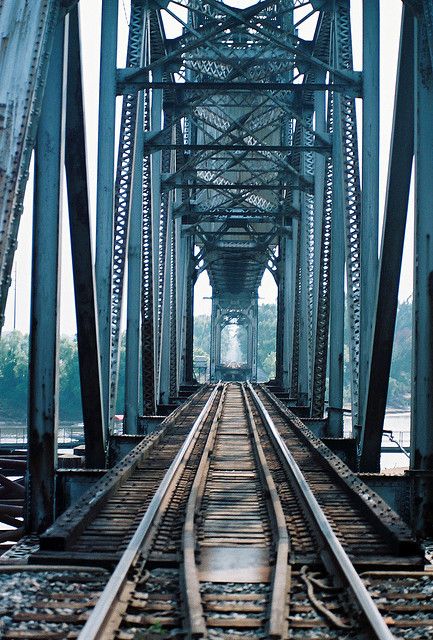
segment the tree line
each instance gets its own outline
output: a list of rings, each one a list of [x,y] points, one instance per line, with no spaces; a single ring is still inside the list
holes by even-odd
[[[27,413],[28,367],[28,356],[29,342],[28,335],[15,331],[3,333],[0,342],[0,419],[12,419],[25,421]],[[410,403],[411,381],[411,332],[412,302],[408,300],[399,304],[397,318],[388,397],[388,404],[393,407],[408,408]],[[76,337],[61,336],[59,348],[59,405],[60,419],[67,421],[82,421],[80,385]],[[272,378],[275,374],[275,355],[276,305],[266,304],[259,306],[258,348],[258,367],[262,378]],[[194,339],[194,355],[209,356],[210,332],[210,317],[205,315],[195,316]],[[124,413],[124,383],[125,339],[123,335],[121,343],[121,356],[116,413]],[[349,350],[346,344],[345,355],[345,395],[349,399]]]

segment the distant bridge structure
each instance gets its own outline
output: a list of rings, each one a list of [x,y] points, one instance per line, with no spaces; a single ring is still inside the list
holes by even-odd
[[[253,381],[257,370],[258,288],[266,268],[272,273],[278,289],[275,384],[311,417],[322,418],[327,405],[327,435],[343,437],[344,328],[349,334],[352,420],[362,471],[378,471],[398,296],[399,280],[413,161],[415,206],[415,253],[411,472],[414,478],[418,528],[432,528],[433,496],[430,479],[433,468],[433,250],[433,199],[431,193],[433,170],[433,1],[408,0],[404,3],[382,240],[379,247],[379,0],[363,0],[363,70],[353,70],[350,0],[265,0],[237,3],[214,0],[131,0],[127,57],[124,68],[117,68],[118,0],[102,0],[102,13],[97,182],[96,253],[92,255],[83,97],[79,4],[73,0],[4,0],[0,11],[0,309],[3,320],[30,161],[34,152],[33,253],[30,349],[29,442],[27,529],[42,532],[54,519],[58,377],[60,255],[59,248],[63,164],[66,172],[87,467],[105,468],[106,450],[116,406],[122,302],[127,298],[125,433],[138,434],[141,416],[151,416],[179,399],[179,387],[193,383],[194,284],[206,269],[212,288],[210,375],[214,380],[221,365],[221,331],[227,323],[243,323],[248,335],[248,365]],[[116,136],[116,98],[121,95],[120,134]],[[356,99],[362,99],[362,122],[357,124]],[[362,149],[358,150],[358,126],[362,126]]]

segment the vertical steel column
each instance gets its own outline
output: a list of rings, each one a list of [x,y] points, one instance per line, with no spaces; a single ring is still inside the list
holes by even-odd
[[[328,160],[322,153],[314,153],[314,241],[313,274],[312,313],[312,345],[311,378],[310,382],[311,386],[310,396],[311,404],[310,412],[312,416],[316,416],[315,409],[317,402],[317,377],[318,372],[317,365],[317,354],[320,347],[317,343],[320,337],[318,323],[322,322],[321,313],[321,305],[323,293],[323,284],[321,280],[323,276],[323,238],[325,179]],[[315,126],[315,131],[323,136],[327,134],[326,119],[326,99],[325,92],[316,92],[314,96]],[[316,82],[325,82],[325,74],[316,73]]]
[[[221,355],[222,335],[222,329],[223,329],[221,321],[220,313],[218,313],[216,325],[215,346],[215,366],[220,367],[222,363]]]
[[[380,461],[382,434],[385,414],[398,300],[398,295],[412,167],[414,142],[414,18],[408,7],[403,6],[394,113],[384,219],[382,236],[379,275],[375,308],[374,328],[368,379],[365,417],[360,445],[360,470],[375,472],[380,470]]]
[[[56,28],[36,140],[33,215],[33,243],[30,344],[28,435],[28,466],[26,478],[26,504],[25,527],[28,532],[43,532],[55,519],[55,475],[57,463],[58,393],[59,297],[59,282],[60,224],[64,139],[63,99],[64,37],[64,22],[60,21]]]
[[[324,154],[320,153],[315,153],[314,164],[314,268],[313,291],[313,343],[315,342],[315,338],[317,319],[318,295],[320,274],[321,258],[322,233],[325,180],[325,174],[326,158]],[[327,134],[326,119],[326,101],[325,92],[316,92],[314,98],[315,120],[315,131],[323,136]],[[324,82],[325,78],[322,74],[318,74],[317,82]]]
[[[156,411],[156,376],[155,333],[154,316],[155,310],[153,296],[154,281],[153,274],[153,247],[152,224],[152,210],[151,203],[152,199],[151,180],[151,160],[146,148],[143,160],[143,196],[142,209],[143,213],[142,246],[142,279],[141,302],[141,315],[142,325],[141,329],[142,351],[141,364],[142,362],[143,411],[144,415],[153,415]],[[144,93],[144,128],[147,132],[150,126],[149,115],[150,93],[148,89]]]
[[[210,381],[215,381],[216,356],[216,332],[217,302],[213,292],[212,297],[211,324],[210,352]]]
[[[293,288],[293,315],[291,349],[291,394],[293,398],[298,399],[299,361],[299,326],[300,286],[300,233],[301,225],[300,221],[294,218],[292,221],[292,243],[293,247],[292,258]]]
[[[166,228],[166,246],[165,257],[164,280],[162,299],[162,308],[159,363],[158,372],[158,387],[159,393],[157,397],[158,401],[162,404],[168,404],[170,392],[170,345],[171,315],[170,308],[172,285],[172,261],[175,259],[172,252],[173,248],[173,237],[174,231],[172,219],[172,207],[169,206],[168,218]]]
[[[144,99],[143,92],[140,92],[138,98],[136,135],[134,148],[135,152],[133,167],[132,194],[128,251],[128,286],[127,309],[126,346],[125,379],[125,404],[124,433],[136,434],[138,427],[140,376],[140,360],[141,274],[143,211],[142,195],[143,191],[143,133]]]
[[[343,437],[343,416],[342,412],[343,400],[344,364],[344,312],[345,308],[344,291],[345,258],[344,245],[344,200],[342,142],[341,109],[341,97],[334,93],[333,100],[334,109],[333,158],[333,209],[331,227],[330,299],[329,382],[329,435],[333,437]]]
[[[117,392],[120,356],[120,336],[125,269],[126,264],[129,228],[129,217],[131,204],[134,152],[135,132],[137,124],[137,112],[138,94],[134,92],[124,96],[121,113],[114,200],[114,218],[111,317],[111,358],[110,423],[116,411]],[[129,29],[126,66],[130,68],[136,68],[145,64],[144,48],[145,44],[145,33],[148,22],[148,7],[139,0],[132,0]]]
[[[252,381],[257,381],[257,363],[258,341],[258,293],[253,302],[252,316],[251,321],[251,331],[252,335],[251,342],[251,355]]]
[[[282,362],[283,366],[282,375],[282,385],[285,390],[289,390],[292,372],[293,331],[294,315],[294,303],[293,299],[294,291],[294,269],[293,248],[295,245],[293,241],[293,237],[285,237],[282,244],[283,248],[282,255],[283,267],[282,271],[284,282],[283,302],[284,300],[283,349]]]
[[[185,345],[184,368],[184,382],[188,384],[194,381],[193,360],[194,334],[194,292],[196,280],[196,276],[195,263],[193,253],[193,242],[186,243],[187,257],[186,298],[185,307]]]
[[[277,272],[275,278],[277,286],[277,310],[276,333],[276,353],[275,374],[275,378],[279,385],[283,386],[283,369],[284,347],[284,342],[285,338],[284,333],[284,318],[285,314],[284,297],[284,285],[285,285],[283,272],[284,266],[282,255],[282,244],[283,238],[280,236],[279,245],[279,252],[277,266]]]
[[[378,269],[379,175],[379,137],[380,115],[379,79],[380,67],[380,17],[379,0],[363,0],[363,96],[362,161],[362,206],[361,229],[361,305],[360,328],[359,397],[361,423],[364,424],[366,405],[367,381],[372,338]]]
[[[81,72],[80,40],[78,7],[74,6],[69,15],[68,67],[67,90],[65,164],[66,170],[73,270],[77,324],[78,349],[87,467],[105,467],[105,433],[101,389],[99,343],[94,274],[91,245],[86,155],[86,147]]]
[[[178,227],[177,222],[172,216],[171,223],[172,229],[171,246],[170,250],[171,256],[170,269],[171,267],[170,286],[170,299],[169,311],[170,315],[169,368],[169,382],[170,402],[175,400],[178,394],[178,325],[177,287],[178,287],[177,269],[178,253]]]
[[[157,368],[156,378],[157,380],[157,387],[159,387],[159,365],[160,361],[159,348],[160,343],[159,326],[159,315],[158,311],[159,299],[159,256],[160,234],[161,196],[161,172],[162,152],[158,151],[151,154],[150,161],[151,199],[152,221],[152,248],[153,270],[153,288],[154,322],[155,364]],[[151,93],[150,126],[149,134],[154,134],[161,130],[162,124],[162,90],[158,89],[153,89]],[[153,81],[162,81],[162,74],[160,70],[156,69],[153,74]],[[158,403],[159,401],[159,395],[157,390],[156,397]]]
[[[309,195],[302,191],[300,195],[301,211],[301,216],[300,223],[301,227],[300,238],[300,287],[299,310],[299,360],[298,383],[298,403],[302,405],[307,405],[309,401],[310,381],[310,324],[309,301],[310,291],[309,268],[309,260],[311,247],[309,243],[310,235],[310,219],[309,221],[310,208]],[[306,175],[308,167],[306,158],[307,152],[301,152],[301,172]],[[306,128],[302,127],[301,144],[308,144],[305,129]]]
[[[339,108],[336,112],[341,126],[341,149],[340,153],[343,159],[343,176],[345,212],[344,220],[346,271],[346,295],[350,334],[351,395],[352,411],[352,421],[354,426],[360,424],[359,389],[360,306],[361,268],[361,190],[359,168],[355,98],[349,95],[339,94]],[[333,38],[335,49],[334,63],[338,69],[353,72],[353,62],[351,35],[350,4],[349,0],[345,0],[334,3]]]
[[[333,168],[332,157],[327,157],[325,165],[324,195],[322,201],[321,243],[319,249],[319,285],[317,293],[317,300],[315,324],[314,351],[314,364],[313,375],[311,413],[312,417],[322,417],[324,412],[326,384],[326,378],[328,359],[329,322],[330,300],[330,276],[333,193]],[[328,132],[332,134],[332,108],[332,95],[328,102]]]
[[[100,72],[98,138],[97,195],[95,275],[98,299],[98,312],[101,364],[101,380],[104,414],[104,425],[108,428],[110,418],[109,414],[110,396],[111,326],[112,269],[113,251],[114,173],[116,90],[117,44],[118,12],[118,0],[103,0],[102,9],[101,35]]]
[[[415,249],[414,297],[413,302],[413,375],[411,430],[411,468],[417,475],[415,490],[414,511],[414,524],[417,532],[424,535],[433,535],[433,421],[432,417],[433,397],[433,201],[431,191],[433,172],[433,76],[424,23],[420,17],[415,22],[415,54],[416,58],[415,77]]]

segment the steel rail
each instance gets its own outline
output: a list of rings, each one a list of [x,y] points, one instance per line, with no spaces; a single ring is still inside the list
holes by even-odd
[[[220,418],[225,399],[227,385],[224,385],[216,413],[214,417],[205,447],[203,451],[198,469],[196,473],[187,504],[186,514],[182,537],[183,563],[183,578],[189,628],[187,632],[187,638],[207,638],[206,624],[200,593],[200,585],[195,557],[195,516],[200,506],[204,487],[208,474],[210,463],[210,457],[215,441]]]
[[[89,618],[80,633],[78,640],[103,640],[105,631],[117,599],[128,578],[130,570],[151,528],[162,502],[166,495],[171,484],[175,481],[185,465],[187,456],[190,452],[200,432],[201,427],[209,415],[222,383],[218,383],[193,425],[184,443],[171,464],[134,534],[109,580]]]
[[[383,618],[333,530],[325,514],[317,501],[302,472],[289,450],[264,405],[250,382],[246,382],[248,387],[265,425],[286,462],[298,494],[309,514],[319,536],[322,549],[321,556],[324,564],[330,573],[337,573],[339,578],[344,581],[354,596],[355,600],[365,617],[372,633],[372,637],[378,640],[395,640],[395,636],[391,632]]]
[[[287,623],[287,613],[288,581],[290,573],[290,567],[288,563],[288,556],[290,549],[290,544],[285,517],[275,484],[268,466],[249,401],[245,389],[245,384],[241,388],[254,444],[262,472],[274,513],[277,542],[277,553],[273,579],[271,602],[268,630],[269,637],[277,640],[286,637]]]

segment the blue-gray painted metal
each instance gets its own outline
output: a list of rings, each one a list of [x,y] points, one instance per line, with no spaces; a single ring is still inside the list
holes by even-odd
[[[140,388],[141,322],[141,298],[140,294],[142,287],[141,273],[142,253],[143,205],[142,199],[143,187],[143,160],[140,154],[136,154],[134,160],[129,239],[128,246],[128,280],[126,330],[125,388],[124,433],[137,434],[138,425]],[[143,91],[138,96],[137,121],[135,147],[141,150],[143,143],[143,134],[144,100]]]
[[[110,404],[111,362],[111,312],[112,290],[113,232],[114,190],[114,161],[115,137],[116,93],[117,43],[118,17],[118,0],[104,0],[102,4],[99,103],[98,136],[97,197],[96,226],[96,247],[95,270],[98,305],[98,314],[101,358],[101,380],[104,411],[104,423],[107,430],[110,422],[109,408]]]
[[[360,424],[364,424],[366,407],[369,362],[371,350],[378,269],[379,184],[379,146],[380,108],[379,83],[380,55],[380,15],[379,0],[364,0],[363,5],[363,91],[362,132],[362,207],[361,230],[361,296],[359,382]]]
[[[59,300],[59,267],[64,135],[64,86],[63,79],[64,57],[64,22],[60,21],[56,30],[39,124],[35,153],[34,195],[33,208],[33,243],[30,341],[28,436],[28,467],[26,477],[26,508],[25,527],[28,532],[41,532],[51,525],[55,516],[55,472],[57,465],[58,397]]]

